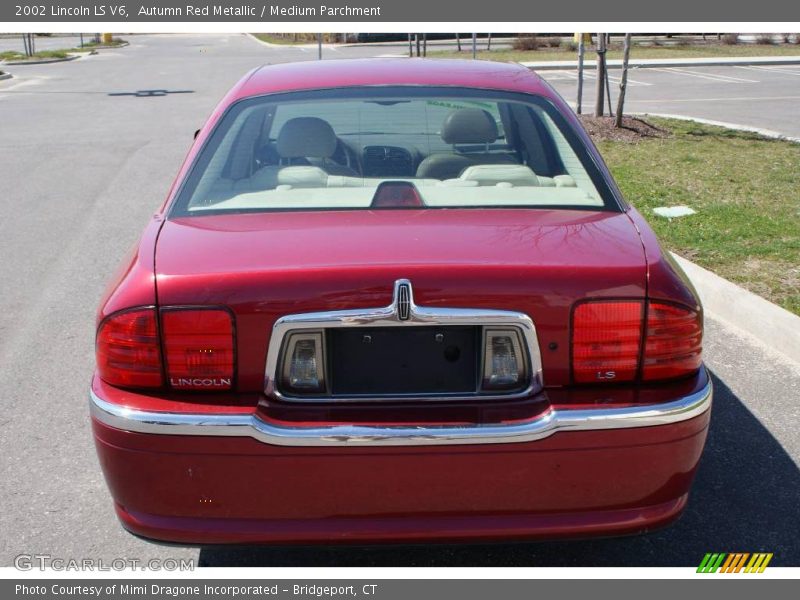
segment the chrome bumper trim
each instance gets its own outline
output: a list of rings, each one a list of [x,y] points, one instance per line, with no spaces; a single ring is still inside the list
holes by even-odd
[[[700,415],[710,408],[713,394],[711,380],[707,379],[705,385],[698,391],[670,402],[638,407],[585,409],[552,409],[528,421],[505,424],[487,424],[456,426],[428,426],[422,427],[400,426],[338,425],[314,427],[290,427],[267,422],[252,414],[242,415],[213,415],[140,411],[108,402],[90,391],[91,415],[105,425],[126,431],[166,435],[223,436],[251,437],[265,443],[283,446],[382,446],[484,444],[527,442],[542,439],[560,431],[587,431],[667,425],[690,419]]]

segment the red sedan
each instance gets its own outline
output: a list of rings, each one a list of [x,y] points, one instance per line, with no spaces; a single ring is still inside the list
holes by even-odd
[[[262,67],[246,75],[225,97],[198,135],[170,193],[104,297],[97,320],[96,369],[89,395],[97,450],[121,523],[133,534],[177,543],[300,543],[506,539],[625,534],[646,531],[673,521],[684,508],[706,437],[713,389],[701,360],[702,308],[688,279],[662,249],[644,219],[624,201],[601,158],[569,107],[543,80],[522,67],[489,61],[373,60],[312,62]]]

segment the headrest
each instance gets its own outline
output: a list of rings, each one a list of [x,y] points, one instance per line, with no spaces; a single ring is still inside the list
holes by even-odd
[[[498,136],[498,129],[495,120],[487,111],[476,108],[466,108],[451,111],[445,119],[442,126],[441,137],[446,144],[485,144],[494,142]]]
[[[288,120],[281,129],[277,139],[276,148],[279,155],[283,158],[298,158],[302,157],[323,158],[329,158],[334,154],[337,144],[337,138],[330,124],[322,119],[314,117],[299,117]]]
[[[277,185],[288,185],[294,188],[322,188],[327,187],[328,174],[320,168],[315,166],[290,166],[279,169],[277,176]]]
[[[475,181],[480,185],[495,185],[499,183],[506,183],[511,184],[516,187],[523,186],[536,186],[540,185],[539,179],[533,171],[528,167],[524,165],[508,164],[483,164],[470,166],[462,172],[460,178],[464,180]]]

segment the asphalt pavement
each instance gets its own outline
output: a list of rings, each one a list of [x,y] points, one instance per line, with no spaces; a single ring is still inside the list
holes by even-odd
[[[159,546],[130,536],[118,526],[93,448],[87,410],[87,390],[93,366],[94,316],[102,290],[164,196],[197,130],[222,95],[248,69],[266,62],[316,59],[316,49],[263,47],[244,35],[130,36],[131,45],[71,62],[6,68],[15,78],[0,82],[0,205],[4,217],[0,222],[0,384],[3,484],[0,488],[0,565],[11,565],[16,554],[46,554],[66,558],[195,558],[207,565],[425,565],[500,566],[573,565],[696,565],[706,551],[774,551],[776,565],[800,565],[800,428],[800,367],[781,358],[759,342],[708,318],[705,359],[714,375],[716,398],[709,441],[686,514],[673,527],[643,536],[622,539],[544,543],[446,546],[275,548],[252,547],[188,548]],[[669,72],[635,73],[630,91],[631,107],[650,106],[653,112],[679,112],[773,129],[798,136],[796,98],[800,98],[800,76],[732,68],[699,70],[697,74],[720,73],[729,79],[757,79],[759,84]],[[325,50],[324,58],[363,55],[363,46]],[[567,97],[575,82],[546,74]]]

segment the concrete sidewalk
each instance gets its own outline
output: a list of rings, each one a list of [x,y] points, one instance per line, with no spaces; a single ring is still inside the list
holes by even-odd
[[[775,65],[791,65],[800,64],[800,55],[794,56],[735,57],[670,58],[638,59],[630,60],[628,65],[632,68],[681,67],[722,66]],[[576,69],[578,64],[577,59],[567,61],[532,61],[520,62],[521,65],[534,70],[553,70]],[[608,68],[622,68],[621,58],[607,61]],[[597,60],[584,60],[584,68],[596,68]]]

